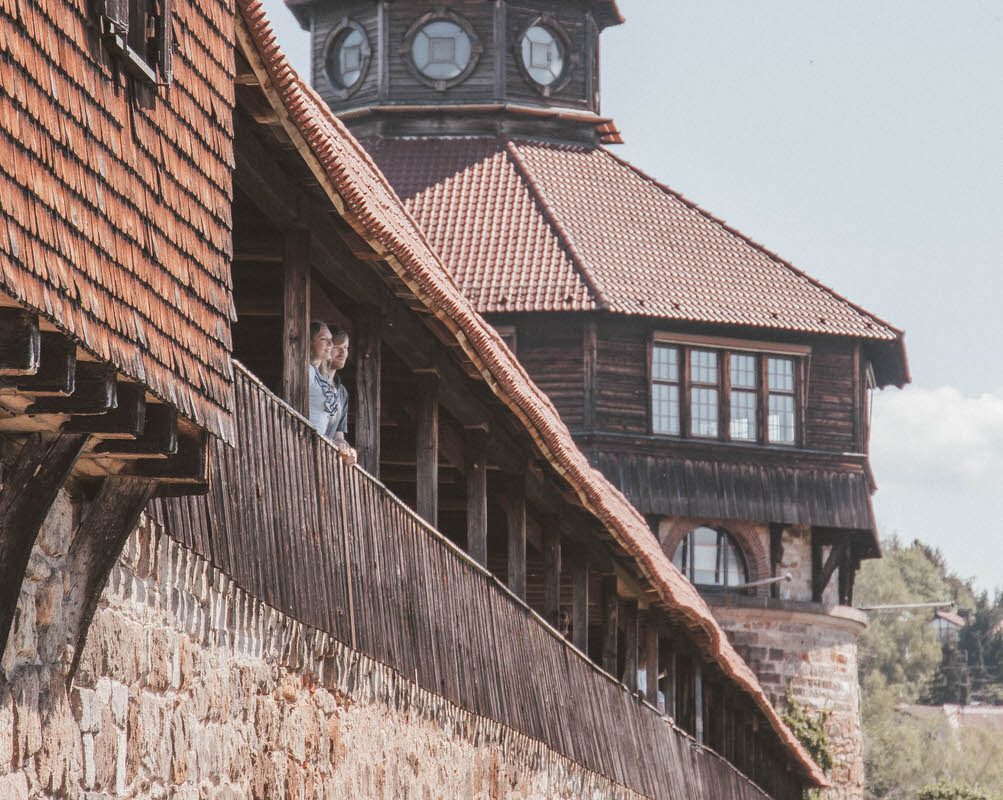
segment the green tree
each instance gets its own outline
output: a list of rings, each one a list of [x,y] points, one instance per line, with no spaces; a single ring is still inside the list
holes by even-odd
[[[969,787],[965,785],[953,782],[942,783],[924,786],[917,796],[917,800],[993,800],[989,796],[980,790]]]

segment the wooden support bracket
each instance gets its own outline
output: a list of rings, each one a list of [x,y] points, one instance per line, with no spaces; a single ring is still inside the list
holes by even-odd
[[[89,627],[108,576],[141,514],[156,490],[156,482],[148,479],[111,476],[104,480],[98,494],[86,510],[69,547],[66,573],[69,583],[65,599],[64,615],[69,644],[73,645],[73,655],[66,677],[67,687],[71,683],[79,664]]]
[[[132,393],[132,386],[124,399],[120,393],[120,405],[116,411],[100,417],[82,418],[70,421],[76,427],[89,426],[94,433],[108,439],[122,439],[101,442],[94,449],[94,454],[121,459],[165,458],[178,452],[178,415],[176,407],[163,404],[145,404],[141,397],[137,399]],[[130,439],[117,434],[134,433],[134,438]]]
[[[40,360],[35,374],[16,376],[9,375],[0,377],[0,389],[12,389],[24,394],[36,396],[66,396],[74,393],[76,364],[76,345],[70,338],[58,333],[46,331],[40,333]]]
[[[32,549],[42,524],[59,491],[68,477],[86,441],[86,435],[43,433],[30,435],[12,465],[5,471],[3,487],[0,491],[0,659],[3,654],[14,619],[17,603]]]
[[[36,374],[40,365],[40,334],[37,315],[24,309],[3,306],[0,310],[0,376],[23,376]]]
[[[114,371],[109,365],[98,362],[77,362],[76,367],[75,387],[72,394],[64,397],[56,396],[39,397],[26,411],[26,415],[65,414],[74,415],[103,414],[116,408],[118,404],[117,387]]]

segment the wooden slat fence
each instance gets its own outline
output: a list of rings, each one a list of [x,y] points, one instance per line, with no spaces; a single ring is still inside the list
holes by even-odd
[[[508,590],[361,469],[342,467],[333,448],[314,434],[306,423],[238,364],[236,372],[237,447],[213,444],[211,488],[207,496],[157,500],[151,508],[169,534],[231,577],[244,590],[298,620],[326,632],[466,710],[509,726],[593,771],[649,797],[670,800],[761,800],[765,795],[719,756],[702,748],[581,655]]]

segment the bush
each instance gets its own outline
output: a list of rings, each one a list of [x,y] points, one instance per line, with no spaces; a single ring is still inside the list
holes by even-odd
[[[917,800],[992,800],[989,796],[983,792],[955,782],[943,782],[923,787],[917,796]]]
[[[805,747],[818,765],[827,775],[833,765],[834,757],[826,726],[830,714],[829,710],[824,710],[815,715],[811,714],[806,707],[800,704],[788,693],[786,700],[787,709],[783,715],[783,719],[785,723]]]

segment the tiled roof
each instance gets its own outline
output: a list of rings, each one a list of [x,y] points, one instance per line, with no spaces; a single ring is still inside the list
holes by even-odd
[[[603,148],[496,139],[373,139],[365,144],[481,312],[599,308],[618,313],[715,324],[729,324],[891,341],[900,338],[900,332],[811,278]],[[511,230],[528,224],[535,234],[515,245]],[[586,285],[588,295],[568,292],[568,287]],[[526,207],[533,208],[535,220],[527,220]]]
[[[670,612],[696,632],[695,638],[702,651],[752,699],[811,782],[827,786],[826,778],[768,701],[754,674],[733,648],[695,588],[667,559],[642,516],[598,470],[592,468],[573,440],[553,404],[531,380],[491,326],[485,322],[448,273],[444,265],[371,158],[314,91],[292,69],[279,48],[259,0],[238,0],[237,6],[248,32],[249,42],[267,74],[270,92],[278,96],[282,113],[306,146],[301,153],[350,225],[387,257],[385,261],[446,327],[492,390],[516,414],[544,457],[636,563]]]
[[[227,0],[175,0],[173,79],[170,89],[158,88],[152,109],[136,103],[123,75],[113,71],[98,36],[89,0],[53,0],[0,5],[0,291],[35,309],[78,340],[84,348],[146,386],[215,435],[231,438],[230,259],[233,80],[233,17]]]

